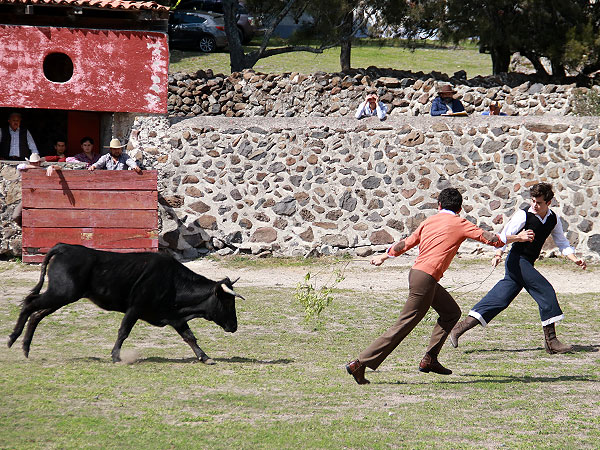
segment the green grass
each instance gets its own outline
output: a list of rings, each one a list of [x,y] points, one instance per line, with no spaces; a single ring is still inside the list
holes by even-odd
[[[202,348],[218,363],[212,367],[193,362],[191,350],[172,329],[137,323],[124,346],[124,352],[137,351],[137,360],[131,365],[110,363],[110,353],[122,315],[99,310],[85,300],[66,307],[42,321],[33,340],[29,360],[22,356],[19,339],[13,348],[0,351],[0,448],[55,449],[105,448],[201,449],[396,448],[425,449],[460,449],[505,448],[516,449],[595,449],[600,436],[599,358],[597,325],[600,317],[595,294],[560,296],[567,320],[556,328],[561,338],[580,347],[571,355],[546,355],[536,305],[525,293],[485,329],[478,327],[462,338],[459,349],[444,347],[440,360],[456,372],[448,377],[416,371],[436,317],[430,313],[375,372],[366,372],[372,384],[358,387],[342,366],[395,321],[406,292],[373,293],[347,290],[336,291],[334,301],[323,313],[323,323],[315,329],[302,325],[303,308],[293,300],[293,288],[237,288],[248,300],[238,302],[239,331],[229,335],[212,323],[200,319],[190,322]],[[4,296],[0,306],[0,334],[7,335],[13,328],[22,294],[7,288],[5,279],[0,284]],[[458,300],[466,312],[480,296],[474,292]]]
[[[387,41],[371,41],[352,47],[351,66],[355,68],[366,68],[370,66],[423,72],[440,71],[450,75],[459,70],[465,70],[469,78],[479,75],[490,75],[492,71],[491,59],[489,55],[479,53],[476,47],[470,44],[458,47],[444,47],[428,46],[417,48],[414,52],[401,46],[397,39]],[[340,51],[339,46],[318,54],[303,52],[296,52],[278,55],[259,60],[253,69],[258,72],[271,73],[298,72],[308,74],[320,71],[331,73],[340,71],[339,55]],[[229,56],[226,51],[208,54],[190,51],[171,50],[169,72],[194,72],[200,69],[212,69],[214,73],[231,74]],[[245,47],[246,53],[258,47],[255,45]],[[277,45],[285,43],[278,39]],[[252,44],[258,44],[255,39]]]
[[[278,267],[303,267],[310,268],[316,266],[322,267],[324,265],[336,265],[343,263],[352,259],[352,255],[346,254],[341,257],[305,257],[269,257],[263,258],[247,255],[238,255],[225,257],[207,256],[206,259],[220,262],[225,267],[233,269],[245,268],[266,269],[275,269]]]

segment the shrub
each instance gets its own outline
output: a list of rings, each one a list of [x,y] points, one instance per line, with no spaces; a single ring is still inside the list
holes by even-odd
[[[600,92],[596,89],[587,89],[584,88],[580,89],[575,89],[573,96],[573,111],[576,116],[600,116]]]

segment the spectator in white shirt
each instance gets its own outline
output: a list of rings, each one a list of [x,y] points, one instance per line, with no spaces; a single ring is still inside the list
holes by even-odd
[[[386,116],[387,108],[381,101],[380,103],[378,96],[374,93],[368,94],[365,100],[358,108],[355,114],[356,119],[360,119],[363,117],[376,116],[381,120],[385,120]]]
[[[23,160],[34,154],[39,154],[38,150],[31,134],[25,127],[21,127],[22,115],[17,112],[13,112],[9,115],[8,122],[8,126],[0,129],[0,158],[4,159]]]

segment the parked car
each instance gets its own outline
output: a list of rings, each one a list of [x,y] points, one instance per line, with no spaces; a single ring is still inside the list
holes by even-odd
[[[244,5],[240,3],[238,7],[237,16],[237,26],[240,39],[243,43],[248,43],[256,33],[256,28],[254,23],[254,19],[248,12]],[[221,0],[181,0],[176,6],[176,11],[182,11],[186,10],[201,11],[223,14],[223,6]]]
[[[227,40],[222,15],[216,15],[209,13],[201,13],[194,11],[172,11],[169,16],[168,34],[170,46],[174,48],[193,48],[208,53],[227,46]]]

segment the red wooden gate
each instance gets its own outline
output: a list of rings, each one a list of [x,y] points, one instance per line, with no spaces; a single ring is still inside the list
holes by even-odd
[[[121,252],[158,251],[157,172],[148,170],[139,175],[133,171],[73,170],[58,171],[48,177],[45,170],[24,170],[22,177],[23,226],[22,231],[22,262],[41,262],[49,249],[58,242],[82,245],[93,248]]]

